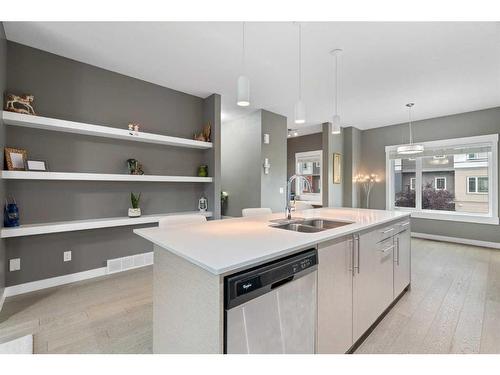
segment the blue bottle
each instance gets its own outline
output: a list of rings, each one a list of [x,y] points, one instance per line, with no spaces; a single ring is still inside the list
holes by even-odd
[[[4,212],[4,226],[7,227],[15,227],[19,226],[19,210],[17,205],[14,199],[12,199],[13,203],[9,203],[6,199],[6,202]]]

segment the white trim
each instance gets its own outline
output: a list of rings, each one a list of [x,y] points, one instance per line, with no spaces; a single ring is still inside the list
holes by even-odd
[[[209,183],[213,181],[212,177],[182,176],[147,175],[114,174],[94,173],[55,172],[27,171],[1,171],[1,178],[4,179],[27,180],[39,180],[90,181],[122,181],[145,182],[194,182]]]
[[[477,240],[462,238],[445,236],[429,234],[424,233],[412,232],[411,236],[415,238],[419,238],[432,240],[439,241],[455,243],[464,244],[489,248],[500,249],[500,243],[496,242],[493,242]]]
[[[0,297],[0,312],[2,311],[3,305],[6,297],[5,294],[5,289],[4,289],[1,294]]]
[[[142,266],[133,267],[114,272],[107,272],[107,267],[103,267],[80,272],[54,277],[35,281],[11,286],[5,288],[4,297],[5,298],[27,293],[44,289],[68,284],[76,282],[90,279],[127,271],[134,269],[150,266],[152,264],[146,264]],[[149,254],[148,252],[143,254]]]
[[[18,126],[46,130],[101,137],[131,141],[159,144],[163,145],[202,149],[208,149],[213,147],[212,142],[205,142],[182,138],[144,132],[140,131],[137,135],[131,134],[128,129],[122,129],[113,127],[76,122],[58,119],[2,111],[2,117],[4,125]]]
[[[213,212],[188,211],[190,212],[178,212],[165,214],[145,215],[135,218],[121,217],[66,221],[21,225],[17,227],[5,227],[0,230],[0,238],[5,238],[55,233],[114,227],[139,225],[144,224],[157,223],[161,218],[169,216],[177,216],[198,214],[207,217],[211,217]]]
[[[43,289],[49,288],[89,279],[104,276],[106,275],[106,267],[98,268],[71,274],[25,283],[12,286],[6,287],[5,292],[5,297],[10,297]]]
[[[434,178],[434,188],[437,190],[446,190],[447,186],[447,178],[443,176],[439,176]],[[439,179],[443,179],[444,181],[444,187],[442,188],[438,188],[437,181]]]
[[[481,143],[490,143],[497,144],[499,139],[499,134],[490,134],[486,135],[467,137],[438,140],[434,141],[418,142],[418,143],[428,147],[434,147],[432,146],[443,147],[453,145],[460,143],[460,145],[465,145]],[[399,145],[391,145],[385,146],[385,152],[392,151],[398,149],[396,148],[405,144],[401,144]],[[402,158],[408,158],[408,156],[404,154]],[[414,155],[414,157],[419,157],[418,155]]]

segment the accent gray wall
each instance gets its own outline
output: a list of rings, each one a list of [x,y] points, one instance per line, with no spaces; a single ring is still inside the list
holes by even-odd
[[[488,109],[413,122],[414,138],[415,142],[419,142],[492,134],[498,134],[500,130],[500,107]],[[385,179],[385,146],[399,144],[408,140],[408,124],[399,124],[390,126],[362,131],[362,148],[363,172],[377,174]],[[412,231],[416,232],[453,237],[495,242],[500,242],[500,233],[498,225],[477,224],[424,219],[412,219]],[[385,193],[385,180],[373,188],[370,202],[372,208],[385,209],[386,204]]]
[[[322,150],[323,145],[322,142],[322,133],[313,133],[315,134],[303,135],[305,136],[292,137],[287,139],[287,179],[292,176],[295,172],[295,154],[300,152],[304,152]]]
[[[134,121],[142,124],[142,131],[189,138],[210,119],[216,135],[220,118],[220,97],[214,96],[204,99],[139,80],[15,43],[7,42],[7,91],[17,93],[30,93],[35,95],[34,107],[39,115],[121,128],[126,128],[128,123]],[[21,223],[29,223],[120,216],[126,216],[129,205],[129,192],[142,192],[142,214],[196,210],[199,197],[204,193],[210,194],[209,201],[213,206],[216,193],[207,184],[175,183],[8,181],[7,192],[15,196],[20,207]],[[7,127],[7,146],[27,149],[29,158],[46,160],[51,171],[119,173],[126,173],[126,158],[137,158],[148,174],[183,175],[195,175],[199,164],[210,164],[209,174],[217,170],[213,164],[217,158],[209,151],[188,149],[13,127]],[[132,233],[133,226],[16,238],[6,240],[8,259],[21,256],[21,271],[7,272],[7,286],[104,266],[107,259],[151,251],[151,244]],[[73,261],[62,263],[63,253],[67,250],[73,250]]]
[[[280,193],[279,188],[286,186],[286,171],[287,147],[286,142],[287,134],[286,117],[264,110],[258,110],[246,116],[232,121],[226,122],[222,125],[221,172],[222,190],[229,194],[226,216],[240,217],[242,208],[269,207],[275,212],[284,211],[285,195]],[[267,156],[271,165],[270,172],[267,176],[263,172],[263,162]],[[263,133],[270,133],[270,145],[263,145]]]
[[[261,111],[256,111],[246,116],[232,121],[223,123],[221,129],[221,141],[222,145],[221,154],[221,172],[222,190],[227,192],[229,196],[226,215],[238,217],[241,216],[241,209],[249,207],[260,207],[261,195]]]
[[[352,181],[356,175],[357,177],[361,161],[361,130],[354,127],[343,128],[343,169],[343,207],[360,207],[360,186]]]
[[[7,51],[7,45],[3,23],[0,21],[0,92],[2,99],[2,109],[3,107],[3,99],[6,83]],[[7,267],[5,245],[5,241],[0,238],[0,302],[3,297]],[[5,143],[5,129],[1,117],[0,118],[0,145],[1,155],[0,157],[2,168],[4,164],[3,150]],[[5,197],[5,182],[0,179],[0,199],[1,205],[3,208]],[[1,220],[3,221],[3,211]]]
[[[323,159],[322,182],[322,199],[323,207],[342,207],[343,203],[343,184],[333,184],[333,157],[334,153],[340,153],[344,158],[343,151],[343,137],[344,133],[338,134],[332,134],[332,123],[324,123],[322,126]],[[342,171],[342,179],[344,178],[344,174]]]
[[[261,113],[262,128],[261,141],[262,146],[261,155],[261,207],[269,207],[275,212],[284,211],[286,198],[284,193],[280,193],[280,188],[286,191],[287,169],[287,117],[264,110]],[[268,158],[271,166],[268,175],[264,174],[263,164],[265,158]],[[263,144],[263,134],[270,134],[270,144]]]

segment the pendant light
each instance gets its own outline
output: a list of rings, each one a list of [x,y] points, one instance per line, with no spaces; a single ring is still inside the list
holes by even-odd
[[[411,112],[412,108],[414,105],[414,103],[409,103],[405,105],[408,107],[409,119],[409,130],[410,140],[409,144],[397,147],[397,153],[400,154],[405,155],[409,155],[421,153],[425,150],[423,145],[415,144],[413,143],[412,126],[412,121]]]
[[[334,56],[335,66],[335,89],[334,110],[334,114],[332,118],[332,134],[341,134],[341,122],[340,117],[338,113],[338,108],[339,86],[339,56],[343,49],[335,49],[330,52]]]
[[[245,21],[242,24],[242,75],[239,76],[237,83],[237,105],[240,106],[245,107],[250,105],[250,83],[248,77],[244,76],[245,70]]]
[[[299,93],[298,100],[295,105],[295,124],[305,124],[305,107],[302,101],[302,88],[301,65],[301,25],[302,24],[298,23],[299,32],[298,41],[298,83]]]

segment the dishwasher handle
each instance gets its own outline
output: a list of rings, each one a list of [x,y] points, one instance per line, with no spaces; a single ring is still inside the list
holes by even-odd
[[[293,275],[284,279],[274,282],[271,286],[271,290],[279,287],[287,283],[292,281],[294,279],[294,275]]]

